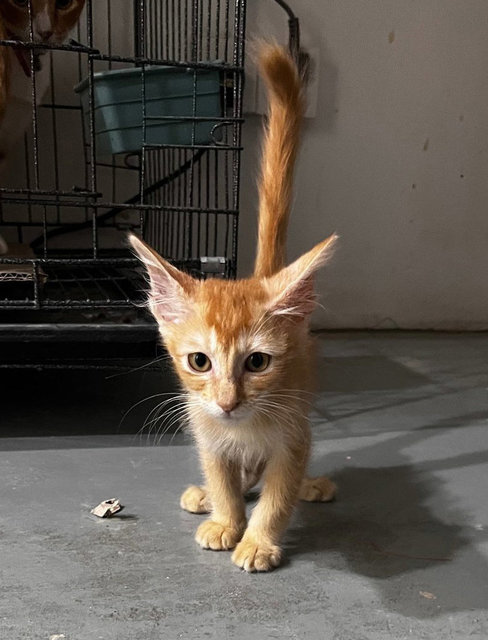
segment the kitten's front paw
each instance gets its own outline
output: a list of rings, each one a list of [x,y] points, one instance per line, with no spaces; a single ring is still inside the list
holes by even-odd
[[[249,572],[262,571],[268,571],[280,565],[282,552],[278,546],[265,543],[258,543],[251,539],[243,539],[237,546],[232,555],[232,561],[238,566]]]
[[[195,539],[202,548],[216,550],[228,550],[234,548],[241,537],[242,532],[233,528],[226,527],[218,523],[211,520],[207,520],[198,527],[195,537]]]
[[[185,510],[192,513],[209,513],[211,509],[210,501],[205,490],[197,486],[190,486],[185,490],[180,499],[180,507]]]
[[[302,483],[300,490],[299,498],[304,501],[311,502],[328,502],[334,500],[337,490],[337,485],[324,475],[320,477],[310,478],[305,478]]]

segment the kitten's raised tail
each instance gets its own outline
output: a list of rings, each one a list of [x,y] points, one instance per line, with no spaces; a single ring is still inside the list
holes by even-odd
[[[258,59],[260,74],[266,86],[269,104],[268,117],[264,137],[259,188],[259,219],[257,252],[254,273],[258,277],[269,277],[278,271],[285,265],[287,228],[292,195],[293,173],[305,103],[302,78],[293,59],[286,49],[274,44],[261,45]]]

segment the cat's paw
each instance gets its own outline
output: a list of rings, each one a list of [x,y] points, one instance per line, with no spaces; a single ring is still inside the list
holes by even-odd
[[[326,476],[319,476],[321,477],[309,478],[305,478],[303,481],[300,489],[299,498],[304,501],[311,502],[328,502],[334,500],[337,490],[337,485]]]
[[[185,490],[180,499],[180,507],[185,510],[192,513],[209,513],[211,509],[211,504],[205,489],[197,486],[190,486]]]
[[[282,553],[280,547],[266,543],[259,543],[251,539],[243,539],[236,547],[232,555],[232,561],[239,567],[249,572],[264,571],[269,571],[280,565]]]
[[[202,548],[216,550],[228,550],[234,548],[241,537],[242,531],[232,528],[224,526],[212,520],[207,520],[198,527],[195,537],[196,541]]]

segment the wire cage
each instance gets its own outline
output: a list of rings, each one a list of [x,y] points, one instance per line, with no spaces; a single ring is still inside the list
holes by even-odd
[[[236,273],[245,21],[246,0],[88,0],[78,25],[64,44],[39,43],[34,36],[32,0],[28,1],[31,34],[25,41],[9,36],[0,42],[14,62],[24,61],[24,84],[28,88],[30,103],[22,105],[26,119],[24,127],[19,114],[19,132],[0,166],[0,234],[9,248],[0,255],[0,321],[4,328],[24,330],[27,325],[94,324],[92,320],[128,325],[141,322],[140,302],[143,286],[137,264],[127,248],[127,232],[136,232],[172,263],[198,276],[234,277]]]

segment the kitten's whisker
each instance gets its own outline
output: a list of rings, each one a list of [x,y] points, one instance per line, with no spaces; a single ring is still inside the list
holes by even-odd
[[[148,425],[153,423],[159,416],[159,413],[163,408],[167,401],[166,401],[156,405],[149,413],[144,422],[140,430],[141,431],[143,431]],[[155,418],[152,417],[155,416]]]
[[[158,413],[153,419],[149,420],[150,416],[152,415],[154,411],[148,417],[143,426],[148,426],[146,425],[157,423],[158,420],[162,420],[162,425],[164,425],[164,422],[178,412],[185,411],[186,407],[183,405],[179,404],[175,407],[173,407],[168,410],[167,409],[163,410],[167,412],[163,414],[160,410],[162,408],[158,406]],[[152,431],[153,427],[149,430]]]
[[[284,395],[272,395],[264,397],[264,401],[274,402],[284,409],[284,405],[291,410],[303,412],[309,412],[313,405],[310,401],[302,400],[288,396]]]
[[[304,389],[288,388],[280,388],[276,391],[281,392],[293,392],[291,393],[302,395],[302,394],[314,396],[318,396],[319,395],[317,392],[313,392],[309,390]],[[274,393],[274,391],[270,391],[269,393]]]
[[[187,416],[185,416],[185,412],[182,412],[177,415],[173,416],[171,420],[161,432],[156,434],[157,439],[155,442],[155,446],[159,445],[162,439],[171,428],[176,424],[178,424],[178,427],[175,432],[176,434],[180,430],[187,419]]]
[[[141,370],[145,368],[150,366],[156,362],[159,362],[163,360],[168,360],[169,358],[168,354],[163,354],[138,367],[132,368],[126,371],[120,372],[107,376],[105,376],[105,380],[110,380],[114,378],[124,376]]]
[[[119,429],[125,419],[129,414],[132,411],[138,406],[143,403],[154,398],[169,395],[175,397],[175,396],[174,392],[164,392],[162,393],[154,394],[145,398],[144,398],[137,402],[132,405],[124,414],[121,419],[119,423]]]
[[[178,433],[182,430],[183,426],[183,424],[181,424],[174,432],[171,438],[168,446],[171,446],[174,439]]]
[[[173,395],[174,397],[174,393],[168,392],[166,393],[157,393],[142,399],[139,401],[133,404],[125,413],[122,419],[122,420],[135,408],[144,402],[145,402],[154,398],[159,397],[166,395]]]
[[[200,406],[195,399],[190,399],[185,394],[180,397],[185,401],[174,408],[170,408],[163,416],[159,415],[150,422],[156,422],[161,419],[162,421],[157,430],[155,436],[155,445],[159,444],[162,438],[174,425],[180,421],[182,421],[182,423],[175,432],[176,433],[180,430],[185,422],[188,422],[188,410],[190,406],[196,407]],[[150,431],[155,427],[151,427]]]
[[[180,415],[171,422],[166,428],[163,432],[158,440],[158,445],[161,441],[161,440],[175,424],[177,425],[169,442],[170,445],[173,442],[174,438],[178,432],[182,430],[185,425],[188,424],[188,415]]]
[[[283,423],[288,426],[293,430],[296,430],[297,426],[296,420],[300,420],[307,419],[307,415],[303,414],[298,411],[294,411],[294,415],[290,416],[290,407],[286,407],[284,408],[282,404],[277,404],[275,403],[271,404],[267,403],[265,406],[273,415]]]
[[[290,393],[284,393],[268,392],[270,393],[262,394],[266,397],[270,397],[272,398],[277,397],[284,398],[292,400],[296,400],[302,402],[311,403],[312,401],[311,399],[307,399],[300,396],[296,394]]]
[[[288,405],[284,407],[282,403],[276,402],[271,401],[266,398],[264,398],[261,402],[262,405],[272,409],[276,409],[278,411],[285,411],[288,415],[290,412],[295,415],[299,418],[306,418],[307,414],[300,411],[296,408]]]
[[[315,300],[315,306],[318,308],[322,309],[325,313],[329,313],[328,309],[321,303],[317,300]]]
[[[261,404],[258,408],[260,413],[265,416],[282,425],[284,425],[290,429],[290,431],[295,431],[298,425],[290,419],[289,416],[284,415],[277,411],[274,407],[270,407],[266,405]],[[279,409],[284,409],[281,405]]]
[[[186,394],[182,394],[174,395],[173,396],[163,401],[157,405],[150,411],[138,433],[141,434],[146,429],[148,425],[151,425],[155,422],[161,417],[161,413],[168,404],[172,402],[176,402],[180,403],[186,399]],[[148,440],[153,429],[152,425],[149,430],[147,436]]]
[[[304,402],[311,403],[313,399],[308,399],[303,397],[296,393],[288,392],[274,392],[273,391],[263,394],[267,397],[282,397],[300,401],[300,402]]]
[[[169,418],[169,414],[164,414],[158,413],[154,418],[146,420],[142,428],[143,429],[149,428],[147,434],[148,439],[152,432],[155,428],[160,429],[157,425],[158,421],[162,420],[162,424],[164,425],[165,420]]]
[[[275,416],[279,416],[282,421],[294,419],[298,420],[304,417],[298,414],[292,414],[291,417],[288,409],[287,414],[284,414],[280,411],[281,407],[268,404],[262,404],[262,408],[272,412]]]

